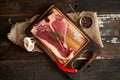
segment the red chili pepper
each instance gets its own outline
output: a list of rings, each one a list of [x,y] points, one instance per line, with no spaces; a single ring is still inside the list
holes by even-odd
[[[59,68],[60,69],[66,72],[75,73],[77,72],[77,69],[73,68],[69,68],[64,66],[59,62],[56,60],[54,60],[54,61]]]

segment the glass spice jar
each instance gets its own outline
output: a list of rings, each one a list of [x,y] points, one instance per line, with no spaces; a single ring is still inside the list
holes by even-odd
[[[92,18],[88,16],[83,16],[85,17],[80,18],[80,26],[84,28],[88,28],[92,26]]]

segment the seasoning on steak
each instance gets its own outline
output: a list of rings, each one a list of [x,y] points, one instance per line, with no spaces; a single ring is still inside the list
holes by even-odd
[[[74,52],[72,48],[68,48],[66,44],[66,38],[67,26],[67,22],[66,24],[65,20],[60,14],[56,13],[53,13],[47,17],[47,21],[46,19],[41,20],[41,21],[34,25],[31,31],[33,35],[46,45],[58,58],[65,59],[69,59],[73,57],[73,52]]]

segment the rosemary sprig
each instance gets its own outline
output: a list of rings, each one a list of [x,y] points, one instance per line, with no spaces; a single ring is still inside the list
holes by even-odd
[[[56,32],[51,30],[47,32],[49,33],[49,34],[52,39],[58,42],[63,44],[63,40],[60,39],[63,38],[63,35],[58,32]]]
[[[58,38],[56,38],[53,34],[49,33],[50,37],[54,40],[58,42],[60,42]]]
[[[63,35],[58,32],[53,31],[51,30],[50,32],[58,36],[59,37],[63,38]]]

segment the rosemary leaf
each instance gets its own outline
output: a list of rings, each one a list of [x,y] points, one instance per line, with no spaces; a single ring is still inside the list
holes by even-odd
[[[49,33],[49,34],[52,39],[58,42],[63,44],[63,40],[60,39],[63,38],[63,35],[58,32],[56,32],[51,30],[47,32]]]
[[[58,38],[53,35],[54,34],[49,33],[50,37],[54,40],[58,42],[60,42]]]
[[[52,32],[55,34],[59,37],[62,37],[63,39],[63,35],[58,32]]]

